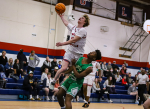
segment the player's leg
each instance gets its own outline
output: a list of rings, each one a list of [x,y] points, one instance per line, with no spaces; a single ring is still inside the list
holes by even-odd
[[[85,99],[86,99],[87,91],[87,77],[84,78],[83,87],[83,94]]]
[[[61,69],[58,70],[54,78],[54,80],[57,80],[62,72],[66,71],[69,65],[69,62],[64,60],[62,61],[62,65]]]
[[[72,99],[76,96],[78,92],[81,88],[83,83],[80,84],[73,80],[70,80],[69,83],[70,83],[69,87],[67,91],[65,102],[66,106],[66,109],[72,109],[72,107],[71,103]]]
[[[66,108],[64,109],[72,109],[72,105],[71,102],[73,98],[74,97],[68,94],[66,94],[65,102],[66,106]]]
[[[62,62],[62,65],[61,69],[58,70],[54,78],[53,82],[51,82],[51,85],[55,85],[56,80],[59,78],[60,74],[67,70],[68,67],[74,57],[74,53],[73,55],[70,51],[67,51],[64,56],[64,58]],[[51,87],[50,88],[53,90]]]
[[[90,98],[92,85],[95,77],[93,76],[88,76],[87,83],[87,89],[86,102],[88,103],[87,107],[90,103],[89,98]]]
[[[57,98],[60,106],[62,109],[65,109],[64,99],[63,96],[64,96],[66,92],[61,86],[57,94]]]
[[[145,108],[143,109],[150,109],[150,99],[148,98],[144,103],[143,107]]]

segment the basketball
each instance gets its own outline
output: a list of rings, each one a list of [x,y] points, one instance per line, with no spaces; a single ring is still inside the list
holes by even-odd
[[[58,3],[57,5],[56,3],[55,10],[58,14],[61,14],[65,12],[66,8],[64,4],[62,3]]]

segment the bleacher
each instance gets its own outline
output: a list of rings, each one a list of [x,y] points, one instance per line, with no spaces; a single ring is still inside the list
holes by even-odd
[[[8,81],[6,85],[6,89],[0,89],[0,95],[10,95],[5,97],[9,97],[7,99],[12,96],[12,97],[17,98],[16,96],[20,95],[18,94],[23,94],[27,95],[29,93],[27,92],[23,90],[22,91],[23,79],[20,79],[17,81],[11,78],[8,78]],[[115,102],[130,102],[128,103],[134,102],[135,98],[135,96],[127,95],[127,91],[126,87],[121,85],[121,82],[116,82],[116,86],[115,87],[117,94],[110,94],[110,98]],[[41,77],[41,72],[39,68],[36,68],[34,72],[34,78],[38,77],[36,78],[40,79]],[[97,99],[97,95],[94,93],[92,93],[90,99],[90,101],[96,101]],[[45,92],[41,90],[40,92],[40,96],[43,97],[44,93]],[[103,82],[108,78],[104,77],[103,77]],[[53,93],[48,94],[51,96],[52,94]],[[40,86],[41,88],[42,90],[42,85]],[[104,94],[105,98],[107,98],[106,95],[105,96]],[[17,88],[17,89],[14,88],[18,87]]]

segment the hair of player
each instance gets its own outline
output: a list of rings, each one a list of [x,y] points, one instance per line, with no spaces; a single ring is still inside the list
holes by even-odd
[[[85,19],[85,25],[84,23],[83,27],[87,27],[90,23],[90,20],[88,15],[86,14],[83,15],[83,16]]]
[[[96,59],[97,60],[101,60],[102,56],[101,58],[101,54],[100,50],[95,50],[97,54]]]

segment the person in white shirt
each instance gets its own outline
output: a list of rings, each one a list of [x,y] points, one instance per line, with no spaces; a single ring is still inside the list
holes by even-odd
[[[120,77],[120,72],[116,72],[118,73],[115,75],[116,82],[120,82],[122,79],[121,75]]]
[[[72,59],[76,59],[76,60],[81,57],[83,56],[84,52],[84,47],[86,43],[87,32],[85,28],[83,27],[87,27],[89,25],[90,21],[89,17],[86,14],[79,18],[78,23],[78,25],[77,26],[73,25],[70,23],[68,23],[68,21],[64,19],[64,14],[60,14],[62,15],[59,15],[62,20],[62,21],[66,27],[67,27],[71,34],[70,35],[70,40],[69,40],[65,42],[60,42],[56,43],[57,48],[58,47],[61,46],[68,45],[68,48],[64,56],[64,58],[62,62],[62,66],[61,69],[58,70],[54,78],[54,82],[53,80],[52,85],[54,85],[56,81],[59,77],[62,72],[66,71],[69,65],[70,64],[71,64]],[[53,86],[52,87],[53,89]]]
[[[111,94],[116,94],[115,85],[113,85],[112,77],[111,76],[109,77],[108,78],[104,83],[103,86],[104,84],[104,88],[106,88],[110,95]]]
[[[45,68],[44,72],[42,73],[41,80],[41,84],[43,84],[43,90],[45,91],[46,99],[46,100],[50,100],[48,96],[49,92],[49,85],[48,76],[46,75],[52,75],[48,73],[48,71],[49,73],[48,68]]]
[[[41,83],[43,83],[43,80],[46,79],[47,79],[47,75],[49,71],[48,68],[45,68],[43,73],[42,74],[41,79]]]
[[[87,103],[89,102],[89,97],[90,99],[92,85],[94,81],[96,72],[97,72],[97,68],[98,69],[99,77],[102,77],[100,76],[101,74],[100,64],[96,61],[94,61],[92,62],[93,70],[89,75],[88,75],[84,78],[83,87],[83,93],[85,98],[83,107],[85,107],[85,104],[87,106],[91,103]]]
[[[49,88],[50,84],[53,80],[51,77],[51,73],[49,73],[48,72],[47,77],[44,82],[45,83],[45,87],[43,89],[45,92],[47,102],[48,101],[50,100],[48,96],[49,92]]]
[[[149,78],[148,77],[145,73],[145,70],[143,70],[142,69],[141,74],[139,74],[137,78],[138,84],[138,94],[140,98],[139,104],[137,105],[141,105],[142,100],[144,104],[145,100],[143,95],[146,89],[146,85],[148,81],[149,83]]]

